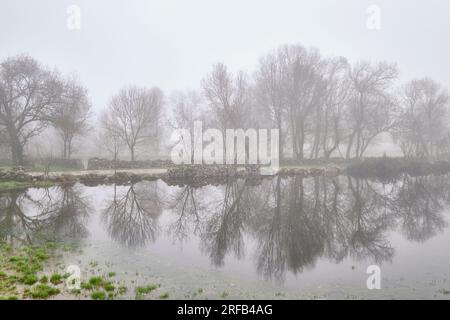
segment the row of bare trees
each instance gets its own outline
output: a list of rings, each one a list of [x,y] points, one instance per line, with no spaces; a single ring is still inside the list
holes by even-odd
[[[13,163],[17,165],[25,165],[25,150],[31,140],[48,128],[52,128],[59,139],[62,159],[70,159],[75,149],[75,141],[90,131],[91,115],[91,104],[87,90],[74,76],[64,77],[57,71],[48,69],[29,56],[22,55],[9,58],[0,63],[0,122],[1,144],[9,146]],[[127,147],[130,152],[131,160],[135,160],[136,148],[144,142],[154,142],[159,134],[159,127],[163,98],[162,92],[157,88],[149,89],[132,86],[123,89],[113,96],[100,117],[99,135],[102,139],[102,145],[112,148],[113,153],[117,155],[121,147]]]
[[[223,63],[214,65],[212,71],[202,80],[202,92],[196,95],[204,98],[203,102],[189,103],[192,92],[180,102],[179,93],[174,104],[177,116],[186,115],[183,119],[175,119],[176,125],[188,128],[187,122],[201,119],[206,114],[210,125],[220,129],[231,128],[279,128],[280,159],[288,150],[296,160],[308,158],[314,159],[322,157],[340,156],[348,158],[362,158],[383,132],[391,134],[406,156],[425,157],[436,157],[450,149],[450,109],[448,92],[442,86],[430,79],[414,80],[400,88],[397,84],[399,71],[396,65],[384,62],[374,63],[363,61],[351,64],[343,57],[324,58],[318,50],[296,45],[286,45],[268,53],[261,58],[255,72],[251,76],[242,72],[233,75]],[[181,113],[180,108],[199,109]]]
[[[343,57],[323,57],[317,49],[294,45],[285,45],[264,55],[252,74],[230,72],[223,63],[216,64],[202,80],[200,91],[174,93],[167,104],[161,89],[132,86],[125,87],[112,97],[97,119],[97,134],[101,145],[116,158],[121,150],[128,150],[131,160],[136,160],[138,150],[143,146],[157,150],[162,127],[167,123],[162,117],[164,105],[170,105],[172,113],[168,120],[172,128],[193,129],[194,120],[202,120],[209,126],[223,130],[230,128],[279,128],[280,160],[290,155],[296,160],[333,157],[362,158],[383,133],[389,133],[406,156],[436,158],[450,151],[450,107],[448,90],[429,78],[414,80],[402,86],[397,85],[399,71],[395,64],[362,61],[351,64]],[[88,131],[91,106],[87,90],[75,77],[63,77],[56,71],[49,70],[29,56],[16,56],[0,62],[0,142],[9,146],[13,163],[24,164],[24,150],[29,140],[51,126],[60,137],[62,158],[71,158],[75,141]]]

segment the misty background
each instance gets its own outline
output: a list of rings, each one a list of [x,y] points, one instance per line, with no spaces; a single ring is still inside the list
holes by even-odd
[[[315,1],[199,1],[112,1],[108,0],[84,1],[17,1],[3,0],[0,9],[0,60],[20,54],[28,54],[44,65],[57,69],[64,74],[76,73],[78,79],[88,90],[94,119],[108,103],[112,95],[127,85],[159,87],[168,98],[175,91],[202,90],[201,81],[216,62],[223,62],[232,73],[241,70],[252,74],[257,67],[260,57],[284,44],[299,44],[318,48],[323,56],[345,56],[351,64],[361,59],[398,63],[400,84],[415,78],[429,77],[446,87],[450,87],[450,73],[446,63],[450,54],[450,19],[450,3],[444,0],[422,1],[362,1],[358,0],[340,1],[325,0]],[[372,31],[366,25],[368,17],[367,8],[376,4],[381,10],[381,29]],[[77,5],[81,10],[81,30],[70,30],[67,26],[69,5]],[[376,147],[379,153],[387,149],[399,152],[386,138],[386,142]],[[96,149],[86,140],[91,147],[78,150],[77,155],[86,156]],[[170,104],[165,103],[163,108],[169,108]]]

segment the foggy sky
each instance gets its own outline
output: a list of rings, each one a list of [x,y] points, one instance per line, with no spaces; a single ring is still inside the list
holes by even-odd
[[[0,4],[0,59],[26,52],[48,66],[55,67],[65,73],[77,72],[80,80],[89,90],[95,111],[103,108],[111,95],[124,85],[133,84],[148,86],[158,86],[168,94],[174,90],[198,89],[202,78],[215,62],[224,62],[233,70],[253,71],[261,55],[281,45],[298,43],[319,48],[323,54],[345,56],[352,62],[359,59],[382,60],[399,63],[402,82],[415,77],[428,76],[450,88],[450,2],[446,0],[421,1],[417,0],[375,1],[353,0],[280,1],[246,0],[166,0],[162,1],[88,0],[83,1],[71,0],[2,0]],[[369,30],[366,26],[366,8],[373,3],[381,7],[381,30]],[[66,10],[71,3],[81,7],[81,31],[71,31],[66,26],[67,15]]]

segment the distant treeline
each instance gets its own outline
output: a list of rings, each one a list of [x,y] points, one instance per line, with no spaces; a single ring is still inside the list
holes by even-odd
[[[201,91],[175,92],[166,97],[160,89],[128,86],[113,95],[98,117],[93,117],[88,91],[75,77],[66,77],[43,66],[31,57],[22,55],[5,59],[0,64],[0,144],[9,148],[13,164],[24,164],[27,147],[32,138],[39,135],[50,126],[58,133],[61,158],[71,158],[81,137],[93,132],[100,151],[108,151],[115,160],[124,151],[128,151],[131,160],[136,160],[136,151],[141,148],[157,147],[163,142],[168,145],[169,138],[163,134],[164,128],[192,130],[194,121],[201,120],[210,127],[220,129],[279,128],[280,159],[290,157],[296,160],[337,157],[350,158],[362,158],[382,133],[390,134],[405,156],[435,159],[450,151],[450,108],[448,91],[438,83],[428,78],[412,80],[403,84],[398,83],[398,67],[394,64],[384,62],[372,63],[365,60],[350,64],[344,57],[323,57],[317,49],[294,45],[285,45],[262,56],[255,70],[251,74],[243,72],[231,73],[223,63],[217,63],[201,82]],[[37,157],[48,158],[52,156],[38,148]]]

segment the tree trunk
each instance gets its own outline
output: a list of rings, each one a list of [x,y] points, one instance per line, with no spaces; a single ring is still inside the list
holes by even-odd
[[[9,126],[8,131],[9,138],[11,150],[12,160],[14,165],[20,165],[20,166],[24,165],[24,160],[23,147],[17,132],[13,126]]]
[[[281,165],[281,163],[283,159],[283,146],[282,129],[281,120],[278,120],[278,127],[279,135],[278,139],[279,149],[279,162]]]
[[[349,159],[350,158],[351,150],[353,146],[353,142],[355,134],[355,131],[351,134],[350,139],[348,143],[346,154],[346,159]]]
[[[72,154],[72,138],[69,138],[68,140],[67,155],[67,159],[70,159]]]
[[[14,164],[14,165],[18,165],[20,166],[24,165],[24,161],[23,148],[19,141],[14,143],[12,142],[11,141],[12,160]]]
[[[299,158],[298,153],[297,134],[296,126],[293,119],[294,119],[293,114],[291,111],[290,121],[290,125],[292,141],[292,146],[294,159],[298,159]]]
[[[304,158],[304,150],[305,138],[305,134],[304,125],[302,121],[300,131],[300,137],[298,140],[298,156],[297,160],[303,160]]]
[[[64,139],[63,144],[63,155],[62,153],[63,159],[66,159],[67,153],[67,144],[66,139]]]

